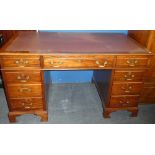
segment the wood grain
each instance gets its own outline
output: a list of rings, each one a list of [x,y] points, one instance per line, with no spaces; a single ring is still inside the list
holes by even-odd
[[[41,72],[39,71],[34,70],[28,71],[14,71],[10,70],[12,71],[4,71],[5,80],[7,84],[31,84],[41,83],[42,81],[41,76]]]
[[[79,68],[77,69],[88,68],[86,69],[91,68],[113,68],[113,62],[114,56],[107,56],[99,55],[101,56],[91,55],[92,56],[86,55],[77,55],[78,54],[74,55],[60,56],[59,55],[55,56],[44,56],[44,66],[45,70],[47,68],[64,68],[64,69],[69,68]]]
[[[142,83],[118,83],[114,82],[112,88],[112,95],[136,95],[140,94],[141,91],[143,86]]]
[[[41,98],[34,98],[30,97],[28,98],[16,98],[10,99],[11,109],[11,111],[23,111],[38,110],[43,110],[43,99]]]
[[[155,97],[154,93],[155,91],[153,87],[154,87],[155,77],[155,30],[140,30],[142,31],[135,30],[131,30],[133,31],[129,31],[129,36],[131,37],[144,46],[149,50],[151,51],[154,56],[150,59],[151,61],[151,65],[150,69],[145,72],[144,77],[144,89],[142,90],[142,94],[140,98],[140,102],[143,104],[155,103]]]
[[[137,107],[138,105],[138,100],[139,96],[135,96],[131,95],[133,96],[112,96],[110,102],[109,107],[113,108],[128,107]]]
[[[152,66],[153,54],[144,47],[134,41],[134,40],[127,36],[119,34],[102,34],[80,33],[46,33],[26,32],[22,32],[15,35],[5,46],[0,52],[0,61],[4,84],[5,88],[5,92],[9,108],[9,118],[11,122],[16,122],[16,117],[25,114],[34,114],[40,116],[42,121],[47,121],[48,117],[47,113],[46,100],[45,96],[49,93],[45,91],[44,71],[49,70],[94,70],[94,81],[102,101],[103,109],[103,115],[105,118],[110,117],[110,113],[119,110],[127,110],[131,112],[132,116],[137,116],[138,112],[138,103],[139,97],[142,92],[143,84],[143,74]],[[28,99],[32,101],[25,101]],[[152,47],[151,43],[149,47]]]
[[[21,56],[17,55],[19,56],[5,56],[1,57],[1,67],[3,68],[7,68],[11,67],[13,68],[15,67],[22,68],[26,67],[31,68],[40,68],[40,57],[38,56],[27,56],[19,55]]]
[[[8,96],[11,98],[16,98],[31,97],[42,97],[42,88],[41,84],[27,84],[23,85],[25,84],[15,85],[14,84],[6,86],[9,88],[7,88],[8,90]]]
[[[113,80],[117,82],[125,81],[124,82],[126,81],[127,82],[135,82],[142,81],[143,80],[143,76],[145,72],[143,71],[145,70],[115,70],[114,79]]]

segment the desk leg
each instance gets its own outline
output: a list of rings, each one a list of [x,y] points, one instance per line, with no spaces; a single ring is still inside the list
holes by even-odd
[[[103,117],[106,118],[111,118],[110,115],[111,112],[105,109],[103,111]]]
[[[133,117],[137,117],[138,113],[138,107],[128,107],[126,108],[104,108],[103,115],[104,118],[110,118],[110,114],[113,112],[120,110],[128,110],[126,111],[131,112],[131,115],[129,116]]]
[[[134,109],[130,110],[130,109],[127,111],[131,112],[131,117],[137,117],[138,113],[138,108]]]
[[[48,120],[48,114],[45,110],[45,112],[37,112],[36,115],[39,116],[40,116],[42,122],[47,122]]]
[[[14,123],[17,122],[16,119],[17,116],[20,116],[15,114],[16,113],[9,112],[8,116],[9,118],[10,123]]]
[[[14,123],[17,122],[16,117],[17,117],[24,114],[33,114],[40,117],[42,122],[47,122],[48,120],[48,113],[45,111],[35,111],[33,112],[9,112],[8,116],[9,118],[10,123]]]

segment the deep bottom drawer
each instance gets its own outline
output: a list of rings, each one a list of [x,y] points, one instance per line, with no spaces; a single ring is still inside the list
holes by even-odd
[[[16,111],[20,111],[35,110],[43,110],[44,104],[43,99],[41,98],[26,98],[22,99],[10,99],[11,110]]]
[[[117,96],[112,96],[110,102],[109,106],[113,108],[126,107],[134,107],[138,106],[138,100],[139,96],[119,96],[115,97]]]
[[[140,94],[141,91],[143,87],[143,84],[141,83],[113,83],[112,90],[112,94],[115,95],[135,95]]]

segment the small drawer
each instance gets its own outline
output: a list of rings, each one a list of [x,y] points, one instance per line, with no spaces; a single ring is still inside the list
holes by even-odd
[[[10,101],[11,110],[14,111],[20,111],[35,110],[43,110],[44,105],[43,107],[44,102],[43,104],[43,99],[41,98],[25,98],[23,99],[12,99],[8,100]]]
[[[112,80],[117,81],[121,81],[134,82],[138,82],[143,80],[144,75],[144,71],[136,71],[130,70],[132,71],[128,70],[126,71],[116,70],[114,74],[114,79]]]
[[[24,84],[26,85],[22,84],[24,85],[9,85],[7,86],[8,96],[11,98],[17,98],[28,97],[32,96],[30,97],[42,97],[42,85],[40,84]]]
[[[91,70],[93,68],[112,68],[113,66],[113,61],[114,57],[112,56],[85,56],[77,55],[75,56],[45,56],[44,59],[44,67],[47,68],[55,68],[53,69],[62,68],[74,68],[72,69],[78,68],[79,70],[79,68],[83,69],[84,68],[89,68],[90,66]]]
[[[149,57],[145,56],[117,56],[116,67],[119,68],[147,68],[149,65]]]
[[[110,100],[110,104],[108,105],[112,108],[116,108],[127,107],[137,107],[138,105],[138,100],[139,96],[112,96]]]
[[[140,94],[141,90],[142,92],[143,84],[141,83],[113,83],[112,90],[112,95],[136,95]]]
[[[27,84],[36,83],[40,83],[42,82],[41,73],[40,71],[3,71],[4,80],[5,80],[7,84],[15,84],[18,83],[16,84],[24,83],[22,84],[29,83]]]
[[[1,64],[2,68],[7,68],[11,67],[10,68],[14,67],[25,68],[23,67],[36,68],[40,68],[40,57],[38,56],[3,56],[1,60]]]

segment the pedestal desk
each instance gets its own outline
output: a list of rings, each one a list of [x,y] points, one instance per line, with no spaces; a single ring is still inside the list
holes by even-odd
[[[127,36],[122,34],[112,34],[90,33],[64,33],[34,32],[21,32],[15,36],[1,49],[0,56],[0,61],[3,81],[4,83],[5,93],[9,109],[9,114],[8,114],[10,122],[16,122],[16,117],[25,114],[34,114],[40,116],[42,121],[48,121],[48,108],[47,104],[53,104],[51,103],[46,103],[46,97],[48,93],[45,88],[44,72],[47,70],[94,70],[92,82],[94,82],[103,104],[103,115],[105,118],[110,117],[110,113],[119,110],[126,110],[131,112],[131,116],[137,116],[138,110],[139,97],[143,89],[143,76],[150,66],[150,61],[153,55],[150,51],[143,47]]]

